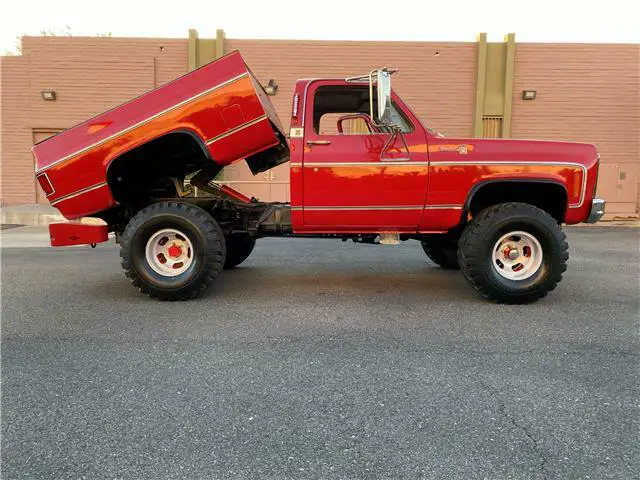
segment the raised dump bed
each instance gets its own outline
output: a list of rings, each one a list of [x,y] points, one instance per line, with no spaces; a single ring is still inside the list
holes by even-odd
[[[136,200],[136,193],[153,191],[154,195],[171,196],[175,193],[174,182],[167,182],[167,178],[182,179],[188,174],[205,169],[212,177],[223,167],[238,160],[245,159],[254,174],[288,160],[289,151],[282,126],[268,97],[238,52],[233,52],[177,79],[43,141],[33,147],[37,178],[49,200],[68,220],[106,210],[117,204]]]

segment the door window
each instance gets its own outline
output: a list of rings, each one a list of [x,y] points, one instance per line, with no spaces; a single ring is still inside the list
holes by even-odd
[[[361,85],[340,85],[338,86],[323,86],[318,88],[315,93],[313,114],[313,126],[314,132],[320,135],[368,135],[374,133],[390,133],[391,128],[377,126],[370,116],[369,87]],[[414,128],[411,123],[396,106],[392,103],[391,112],[393,121],[400,129],[404,133],[412,132]],[[374,113],[376,110],[375,99],[374,101]]]

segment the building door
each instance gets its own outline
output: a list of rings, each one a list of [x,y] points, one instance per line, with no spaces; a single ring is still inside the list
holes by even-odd
[[[33,143],[34,145],[62,131],[64,129],[33,129]],[[40,186],[34,175],[35,189],[36,194],[35,199],[36,203],[41,204],[50,204],[44,192]],[[34,165],[34,173],[35,171],[35,163]]]

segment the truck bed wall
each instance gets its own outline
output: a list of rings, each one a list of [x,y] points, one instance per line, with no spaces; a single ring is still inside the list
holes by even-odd
[[[225,165],[279,145],[287,148],[279,120],[271,115],[272,109],[268,96],[258,94],[259,87],[238,51],[225,56],[152,91],[99,115],[34,146],[33,152],[36,163],[36,176],[51,184],[54,191],[47,197],[68,219],[84,216],[112,207],[115,203],[106,181],[106,172],[111,162],[121,154],[162,135],[178,131],[190,133],[200,142],[207,155],[218,164]]]

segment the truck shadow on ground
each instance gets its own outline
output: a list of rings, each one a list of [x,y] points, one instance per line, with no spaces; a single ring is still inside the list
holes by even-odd
[[[381,297],[400,297],[419,303],[445,299],[476,302],[481,300],[468,285],[459,271],[449,271],[427,265],[411,269],[403,268],[378,268],[371,272],[361,269],[350,271],[342,269],[338,273],[329,265],[324,269],[309,271],[284,271],[276,267],[254,266],[246,265],[222,272],[212,285],[202,294],[191,302],[211,301],[240,302],[253,302],[256,297],[269,303],[272,298],[287,298],[303,301],[322,296],[326,298],[352,296],[357,297],[358,301],[377,300]],[[89,293],[100,297],[123,298],[130,300],[144,300],[148,298],[131,285],[129,280],[122,275],[114,273],[92,282],[84,284]]]
[[[259,288],[264,292],[273,293],[287,289],[295,288],[298,293],[337,292],[342,290],[363,293],[380,293],[400,289],[403,294],[412,293],[423,294],[446,290],[453,291],[464,289],[468,287],[461,273],[456,271],[447,271],[434,267],[426,266],[413,269],[402,268],[397,270],[378,268],[371,272],[360,269],[349,271],[342,270],[337,272],[328,265],[326,269],[303,272],[283,272],[269,267],[247,266],[223,272],[210,289],[218,293],[230,293],[247,289]]]

